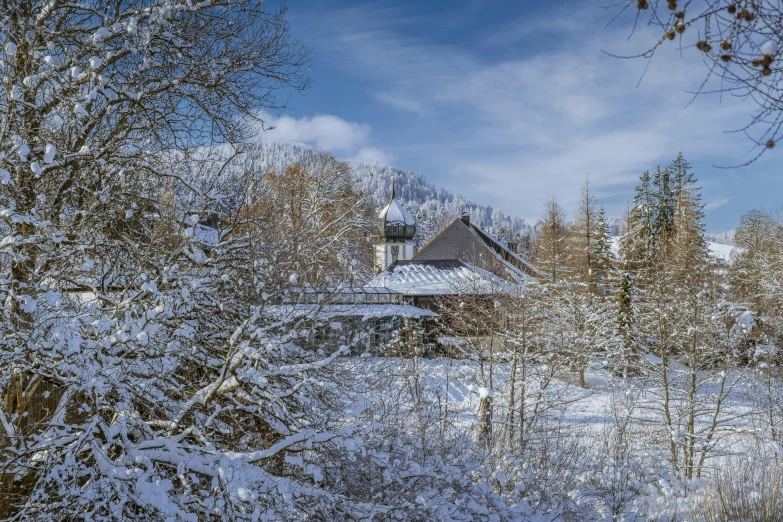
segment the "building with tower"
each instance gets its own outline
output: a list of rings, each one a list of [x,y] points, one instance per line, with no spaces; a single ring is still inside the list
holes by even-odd
[[[376,272],[380,272],[389,266],[400,261],[410,261],[416,253],[416,249],[413,239],[416,233],[416,222],[412,215],[401,205],[395,199],[395,178],[391,177],[391,194],[389,202],[378,214],[378,226],[383,241],[376,246],[375,263]]]
[[[393,177],[390,199],[377,216],[380,239],[375,248],[376,276],[361,288],[307,288],[295,289],[265,307],[265,312],[282,323],[311,319],[323,323],[311,328],[307,340],[315,347],[322,343],[341,344],[348,339],[361,340],[356,346],[361,351],[385,347],[401,328],[413,328],[420,332],[425,346],[439,346],[438,335],[444,320],[439,312],[442,306],[450,297],[471,295],[478,298],[475,302],[483,303],[499,292],[516,293],[528,282],[544,276],[516,252],[515,245],[502,242],[472,223],[467,213],[456,219],[418,251],[414,242],[417,226],[416,220],[397,200]]]
[[[378,216],[382,234],[382,243],[376,246],[376,277],[367,284],[371,287],[383,287],[400,293],[407,297],[411,305],[437,310],[437,302],[448,295],[473,294],[490,294],[499,291],[515,291],[529,281],[543,278],[543,274],[517,253],[515,244],[504,243],[476,225],[466,213],[454,221],[417,252],[412,242],[416,229],[416,222],[409,212],[396,201],[393,183],[390,202],[381,210]]]

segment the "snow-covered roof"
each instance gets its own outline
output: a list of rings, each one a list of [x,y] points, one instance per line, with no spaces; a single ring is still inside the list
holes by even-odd
[[[307,318],[320,318],[327,319],[341,317],[358,317],[362,320],[393,317],[429,318],[440,317],[437,313],[410,305],[402,304],[364,304],[358,305],[346,304],[324,305],[302,304],[290,305],[269,305],[264,308],[264,314],[279,320]]]
[[[308,293],[331,294],[393,294],[397,293],[390,289],[381,287],[372,287],[368,286],[360,287],[349,287],[316,287],[294,288],[290,289],[290,293]]]
[[[384,238],[388,241],[405,241],[412,240],[416,232],[416,222],[412,215],[402,206],[396,201],[395,197],[394,178],[392,178],[392,187],[390,200],[386,206],[382,208],[378,215],[379,229]]]
[[[278,300],[275,304],[353,304],[397,304],[403,302],[403,295],[388,288],[366,286],[368,287],[346,287],[328,288],[324,287],[312,288],[295,288],[287,290]]]
[[[545,275],[521,256],[509,248],[507,244],[499,240],[487,232],[471,224],[469,227],[472,232],[478,235],[481,240],[494,251],[497,257],[518,281],[530,279],[534,276],[542,277]]]
[[[399,263],[393,265],[369,282],[368,286],[383,286],[408,296],[437,295],[450,295],[463,293],[474,294],[488,294],[500,291],[513,291],[517,286],[488,271],[471,264],[456,260],[446,261]]]

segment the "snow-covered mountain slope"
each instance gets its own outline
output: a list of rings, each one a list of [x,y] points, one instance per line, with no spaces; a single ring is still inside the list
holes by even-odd
[[[732,252],[740,249],[740,247],[719,243],[709,241],[708,245],[711,255],[717,260],[721,262],[728,263],[730,260]]]
[[[715,243],[725,245],[734,245],[734,239],[735,229],[729,230],[717,233],[709,233],[705,234],[705,238],[709,241]]]
[[[520,242],[520,238],[532,234],[532,227],[519,217],[506,215],[501,211],[490,206],[479,205],[458,194],[454,194],[427,181],[423,175],[378,164],[373,165],[351,161],[347,161],[355,181],[355,187],[358,191],[372,196],[379,209],[389,201],[391,177],[396,177],[396,199],[414,215],[419,223],[419,233],[415,241],[422,245],[446,225],[465,212],[469,213],[473,222],[505,242],[511,241]],[[297,162],[308,165],[320,152],[305,146],[288,143],[264,142],[257,145],[255,159],[277,171],[282,171],[288,166]]]
[[[729,263],[731,260],[731,255],[735,250],[739,250],[741,248],[731,245],[729,245],[708,241],[708,246],[711,256],[720,263]],[[620,236],[615,236],[611,238],[612,243],[611,247],[612,252],[616,257],[619,253],[619,242]]]

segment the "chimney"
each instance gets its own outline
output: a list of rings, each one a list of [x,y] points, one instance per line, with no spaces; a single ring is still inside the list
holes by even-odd
[[[463,212],[461,216],[461,220],[467,225],[470,225],[470,216],[467,212]]]

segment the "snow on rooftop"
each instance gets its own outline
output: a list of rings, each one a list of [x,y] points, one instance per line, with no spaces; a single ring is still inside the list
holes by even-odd
[[[449,295],[461,293],[480,294],[488,294],[500,291],[509,291],[516,286],[490,272],[468,263],[458,262],[450,265],[440,265],[428,263],[420,263],[398,264],[381,273],[368,283],[368,286],[383,286],[406,295]]]
[[[330,305],[296,304],[294,305],[269,305],[264,308],[264,314],[279,320],[307,318],[318,318],[322,319],[344,317],[358,317],[362,320],[390,317],[432,318],[439,317],[437,313],[410,305],[400,304],[342,304]]]

